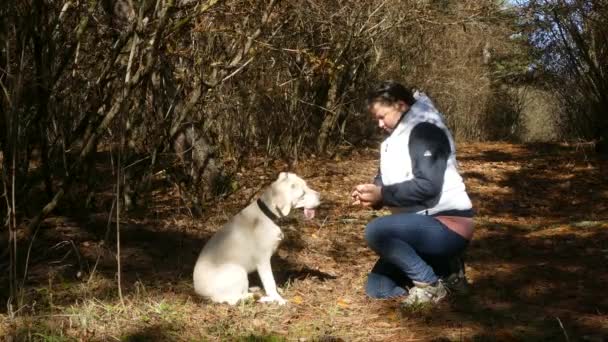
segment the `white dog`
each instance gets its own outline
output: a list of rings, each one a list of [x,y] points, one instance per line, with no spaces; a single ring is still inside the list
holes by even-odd
[[[270,260],[283,236],[281,229],[274,221],[278,218],[287,216],[293,208],[304,208],[304,215],[308,220],[314,217],[314,210],[320,203],[319,193],[309,188],[304,180],[292,173],[283,172],[264,192],[257,201],[253,202],[230,220],[206,243],[199,256],[194,269],[193,280],[196,293],[219,303],[226,302],[232,306],[242,299],[251,298],[252,294],[248,292],[248,274],[257,270],[267,296],[260,298],[260,302],[276,302],[282,305],[286,302],[278,293],[271,267]]]

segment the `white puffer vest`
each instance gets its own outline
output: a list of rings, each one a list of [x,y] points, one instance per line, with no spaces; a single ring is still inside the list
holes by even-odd
[[[437,110],[430,99],[423,93],[417,92],[413,95],[416,101],[392,133],[381,145],[381,154],[380,169],[383,185],[390,185],[413,179],[411,160],[409,152],[409,140],[411,131],[418,123],[427,122],[435,125],[443,130],[449,139],[451,151],[447,164],[442,191],[439,200],[435,206],[418,212],[418,213],[431,215],[448,210],[465,210],[473,208],[471,202],[467,194],[463,180],[458,171],[456,157],[455,145],[452,135],[445,125],[443,117]],[[408,211],[405,208],[390,208],[394,212]]]

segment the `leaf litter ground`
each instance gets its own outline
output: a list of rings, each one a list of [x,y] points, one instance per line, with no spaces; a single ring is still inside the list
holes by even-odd
[[[453,297],[436,307],[401,311],[396,300],[370,300],[363,295],[366,276],[376,259],[363,240],[363,231],[367,221],[386,212],[364,210],[350,205],[349,192],[355,184],[369,181],[377,170],[378,154],[371,148],[339,153],[332,159],[313,158],[298,163],[293,170],[307,180],[311,187],[321,192],[324,200],[313,221],[304,221],[299,211],[285,225],[286,237],[272,261],[276,279],[289,303],[284,307],[247,302],[234,307],[211,304],[194,296],[190,275],[198,252],[213,232],[254,198],[261,188],[287,167],[282,161],[264,166],[263,160],[251,158],[237,174],[235,192],[208,208],[202,218],[192,218],[172,187],[161,181],[147,199],[144,207],[121,218],[121,240],[124,305],[120,303],[116,293],[114,241],[108,246],[102,243],[108,224],[109,204],[100,205],[97,212],[57,216],[46,220],[34,243],[22,310],[16,319],[0,315],[0,335],[14,336],[16,340],[96,340],[163,341],[222,340],[265,341],[358,341],[563,340],[604,341],[608,336],[608,296],[604,295],[608,277],[608,183],[605,178],[608,162],[595,159],[587,145],[482,143],[461,145],[459,153],[460,167],[477,212],[475,236],[467,254],[467,272],[472,288],[471,296]],[[255,275],[250,278],[253,285],[260,283]]]

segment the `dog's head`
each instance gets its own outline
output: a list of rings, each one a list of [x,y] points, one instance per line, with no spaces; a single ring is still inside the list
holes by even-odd
[[[312,219],[315,215],[315,209],[320,203],[320,194],[308,187],[304,180],[293,173],[281,172],[277,180],[271,186],[271,195],[273,204],[282,216],[286,216],[294,208],[304,208],[304,214],[306,219]]]

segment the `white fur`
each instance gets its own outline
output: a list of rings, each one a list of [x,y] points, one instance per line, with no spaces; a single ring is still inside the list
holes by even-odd
[[[262,282],[266,294],[259,302],[276,302],[280,304],[285,304],[285,300],[279,295],[271,268],[270,259],[276,250],[283,235],[281,229],[259,209],[258,204],[254,201],[231,219],[208,241],[200,253],[194,269],[193,280],[196,293],[219,303],[223,302],[233,305],[242,299],[251,298],[252,294],[248,292],[248,273],[257,271]],[[309,188],[304,181],[295,174],[282,172],[276,181],[271,184],[263,193],[260,198],[274,214],[280,217],[288,215],[292,208],[304,208],[311,209],[320,205],[319,193]]]

